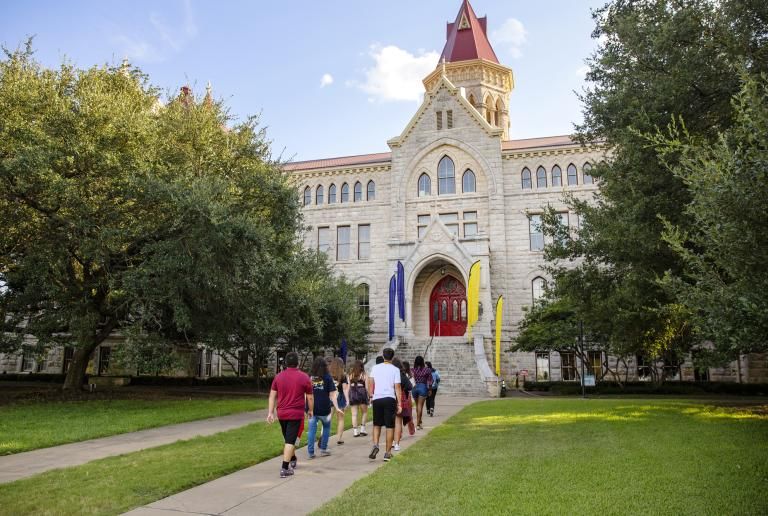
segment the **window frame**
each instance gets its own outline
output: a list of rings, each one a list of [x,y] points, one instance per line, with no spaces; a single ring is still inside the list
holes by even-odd
[[[529,251],[540,252],[544,250],[544,236],[542,226],[542,214],[531,214],[528,216],[529,222]],[[538,221],[536,226],[533,224],[535,223],[534,218]],[[534,244],[534,236],[536,239],[536,247]]]
[[[570,163],[567,168],[567,186],[578,186],[579,182],[578,181],[578,171],[576,166],[572,163]]]
[[[547,174],[546,170],[543,166],[539,166],[536,171],[536,182],[537,188],[547,188]],[[543,181],[543,186],[542,184]]]
[[[556,164],[552,167],[551,176],[551,182],[553,187],[562,187],[562,170],[560,166]],[[554,179],[557,178],[557,181]]]
[[[336,246],[336,261],[350,261],[351,245],[351,225],[340,225],[336,227],[337,231]],[[346,242],[342,241],[342,236],[343,230],[346,230]],[[346,253],[345,257],[341,257],[342,249],[346,249]]]
[[[534,304],[540,299],[544,296],[546,289],[547,282],[545,278],[541,276],[537,276],[531,280],[532,304]],[[537,296],[537,289],[540,292]],[[536,288],[538,284],[540,287]]]
[[[526,190],[532,190],[532,178],[530,170],[528,167],[524,167],[521,172],[521,189]]]
[[[366,321],[370,319],[370,287],[367,283],[363,282],[356,286],[357,302],[359,311],[364,314]]]
[[[582,184],[587,185],[594,184],[594,180],[592,176],[589,172],[591,171],[592,165],[590,162],[585,162],[582,168]]]
[[[362,184],[360,181],[356,181],[354,185],[353,196],[353,202],[362,202],[363,198]]]
[[[440,160],[438,164],[438,196],[445,195],[456,195],[456,186],[455,163],[448,155],[444,155]],[[443,184],[446,187],[450,186],[450,191],[443,191]],[[444,162],[447,166],[443,166]],[[448,166],[449,163],[450,169]]]
[[[417,185],[418,197],[424,197],[431,196],[431,177],[425,172],[419,176]],[[426,190],[422,190],[422,180],[425,180],[426,186]]]
[[[357,228],[358,230],[357,255],[358,260],[370,260],[371,242],[371,224],[358,224]],[[367,230],[366,240],[364,239],[361,231],[365,227]]]
[[[325,252],[327,255],[330,250],[331,246],[330,235],[330,226],[317,226],[317,248],[318,252]],[[321,236],[325,231],[326,240],[324,245]]]
[[[315,194],[315,203],[316,205],[320,205],[324,204],[324,189],[323,185],[319,185],[316,187]]]
[[[337,189],[336,185],[332,183],[329,187],[328,198],[328,204],[336,204],[337,202]]]
[[[472,170],[468,168],[464,172],[462,176],[462,193],[476,193],[477,189],[476,184],[476,175]],[[467,181],[471,179],[471,189],[467,189]]]
[[[307,206],[311,205],[312,199],[312,190],[310,186],[306,186],[303,193],[303,206]]]
[[[549,351],[535,351],[535,365],[536,369],[535,374],[536,382],[547,382],[551,381],[551,355]],[[540,374],[540,357],[546,357],[546,371],[542,371],[542,374]]]
[[[366,186],[366,200],[368,201],[372,201],[376,199],[376,189],[374,180],[369,180]]]
[[[342,204],[351,202],[349,200],[349,184],[345,182],[344,182],[341,187],[340,198],[340,203]]]

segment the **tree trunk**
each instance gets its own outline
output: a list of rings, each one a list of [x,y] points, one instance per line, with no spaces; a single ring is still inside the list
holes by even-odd
[[[96,332],[93,339],[78,346],[75,352],[64,382],[62,389],[71,391],[80,390],[84,382],[87,367],[94,350],[109,336],[115,327],[115,323],[109,318],[100,331]]]

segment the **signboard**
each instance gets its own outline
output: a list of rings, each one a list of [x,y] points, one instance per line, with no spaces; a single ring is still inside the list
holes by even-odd
[[[583,379],[584,381],[584,386],[588,386],[593,387],[595,386],[595,376],[593,375],[585,375]]]
[[[528,370],[526,369],[522,369],[520,372],[521,375],[523,376],[527,376],[528,374]]]

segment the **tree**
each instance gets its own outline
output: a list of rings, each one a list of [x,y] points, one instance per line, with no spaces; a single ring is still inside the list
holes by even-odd
[[[589,202],[568,198],[569,205],[580,214],[582,225],[577,238],[546,248],[545,253],[555,296],[580,306],[585,318],[595,321],[613,344],[621,342],[624,349],[651,356],[672,356],[687,352],[697,340],[691,330],[691,312],[661,280],[665,276],[684,278],[685,263],[678,252],[662,237],[666,223],[685,230],[695,224],[695,216],[684,208],[691,202],[692,194],[683,178],[669,171],[675,156],[668,155],[664,163],[646,137],[679,116],[686,120],[688,130],[703,142],[715,142],[719,132],[732,126],[735,118],[730,98],[740,90],[740,70],[753,76],[768,69],[767,6],[764,2],[737,0],[615,0],[592,13],[597,26],[592,36],[601,40],[601,46],[589,60],[591,85],[580,97],[584,107],[584,123],[577,128],[577,137],[584,142],[601,142],[608,150],[607,160],[594,166],[591,173],[600,183],[600,193]],[[551,220],[545,227],[545,234],[556,235],[557,227]]]
[[[669,136],[658,135],[652,139],[663,160],[670,159],[670,171],[684,182],[692,197],[684,212],[694,221],[690,227],[668,224],[663,237],[684,263],[683,277],[667,276],[666,283],[693,315],[698,337],[714,343],[715,359],[728,360],[745,353],[768,351],[768,317],[764,308],[768,305],[768,238],[764,229],[768,192],[768,78],[743,75],[744,83],[741,91],[733,100],[735,123],[712,144],[690,134],[685,125],[672,124]]]
[[[223,106],[209,98],[200,103],[188,92],[162,105],[158,92],[136,68],[95,67],[83,71],[65,63],[53,71],[36,63],[29,43],[25,49],[9,52],[0,63],[0,218],[5,225],[0,237],[0,279],[6,285],[0,293],[3,349],[17,348],[27,335],[36,338],[38,349],[65,342],[77,345],[64,388],[80,388],[92,351],[113,332],[120,331],[137,339],[161,337],[178,345],[194,346],[229,339],[233,329],[250,306],[240,300],[271,289],[280,280],[271,273],[295,251],[300,214],[296,193],[270,156],[268,143],[254,118],[234,125]]]

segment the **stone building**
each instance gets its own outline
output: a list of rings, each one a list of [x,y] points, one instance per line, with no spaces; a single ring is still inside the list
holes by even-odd
[[[283,167],[297,182],[305,220],[311,229],[303,236],[307,246],[325,251],[336,269],[358,285],[358,304],[372,317],[371,351],[390,345],[405,359],[421,353],[441,371],[443,392],[480,394],[497,389],[497,378],[493,372],[494,308],[497,296],[504,295],[502,335],[502,376],[510,383],[524,376],[527,381],[578,381],[580,365],[572,354],[507,352],[525,307],[541,296],[547,279],[542,269],[544,238],[539,226],[544,205],[559,210],[562,222],[576,239],[580,220],[563,202],[564,192],[589,200],[598,187],[589,173],[591,165],[606,158],[606,150],[598,145],[582,146],[564,135],[510,141],[509,107],[514,86],[514,70],[500,63],[488,39],[486,18],[478,18],[467,0],[463,0],[454,21],[447,24],[446,44],[434,71],[424,78],[424,100],[401,133],[387,142],[391,152],[295,162]],[[728,367],[697,374],[689,360],[670,368],[669,378],[743,381],[766,377],[766,358],[749,356]],[[0,372],[60,372],[66,370],[68,351],[60,348],[38,366],[31,356],[0,355]],[[232,363],[202,348],[190,367],[191,374],[203,377],[248,372],[247,362]],[[482,314],[468,339],[466,289],[470,267],[478,260],[481,265],[480,298]],[[394,317],[394,337],[389,340],[389,286],[399,261],[404,267],[405,318]],[[606,364],[615,365],[615,359],[593,350],[584,368],[600,378]],[[117,337],[98,349],[92,369],[97,374],[108,371],[111,346],[120,342]],[[639,358],[626,364],[629,379],[647,378],[647,366]]]
[[[447,24],[446,44],[434,71],[424,78],[424,101],[400,134],[387,142],[391,152],[297,162],[284,167],[296,180],[309,230],[304,237],[306,246],[325,251],[336,268],[359,286],[359,303],[372,317],[372,347],[380,350],[385,344],[396,346],[401,357],[425,354],[443,373],[445,391],[475,393],[493,391],[496,380],[493,370],[494,306],[499,294],[504,296],[502,335],[503,349],[507,350],[525,308],[541,295],[547,278],[542,270],[544,238],[538,225],[544,205],[560,210],[562,222],[576,238],[580,219],[563,204],[564,192],[589,200],[598,187],[589,174],[591,165],[606,158],[606,150],[598,145],[581,146],[566,135],[519,140],[509,140],[509,107],[514,86],[513,70],[500,63],[487,37],[487,18],[478,18],[467,0],[464,0],[454,21]],[[526,374],[528,381],[578,380],[574,355],[551,353],[514,353],[502,352],[502,376],[509,380]],[[481,265],[480,300],[482,314],[470,342],[466,333],[466,288],[470,266],[478,260]],[[394,338],[389,341],[389,288],[399,261],[404,267],[405,318],[394,317]],[[586,368],[599,378],[609,358],[595,350]],[[693,380],[694,373],[689,362],[669,376]],[[643,378],[644,363],[629,363],[630,378]],[[736,369],[720,371],[719,378],[733,378]]]

